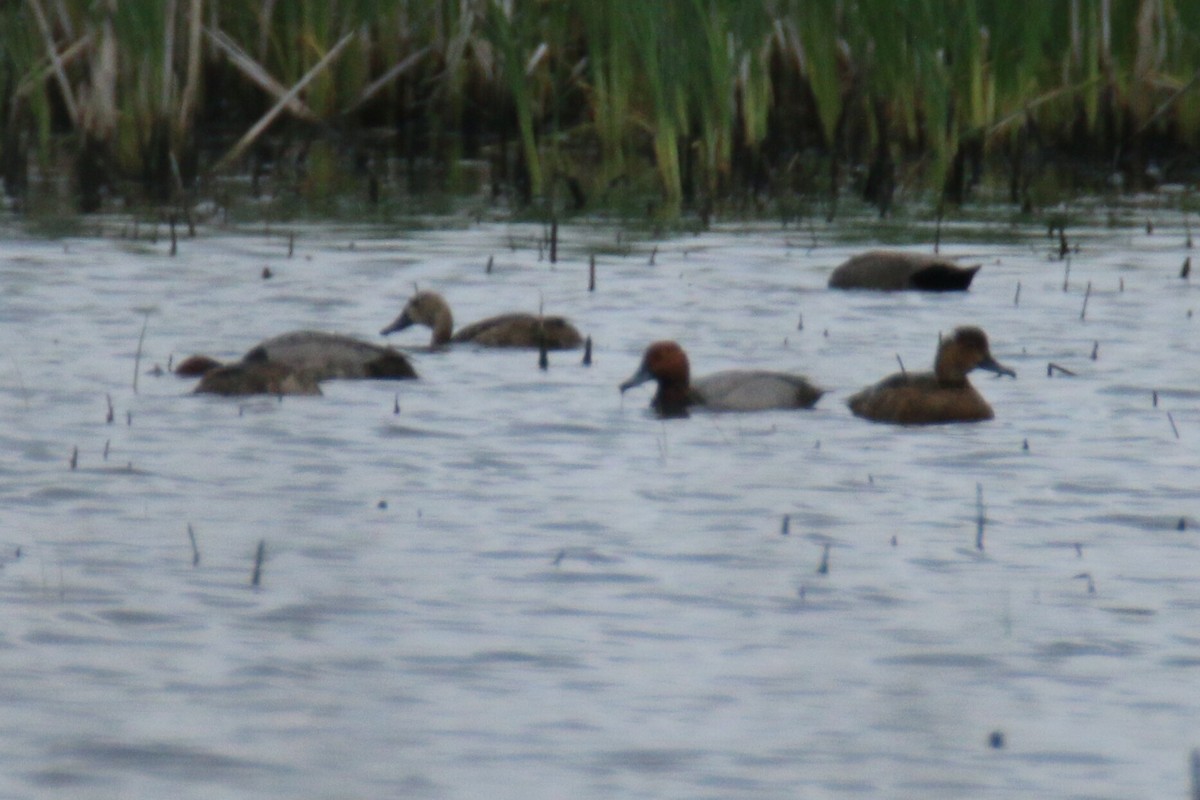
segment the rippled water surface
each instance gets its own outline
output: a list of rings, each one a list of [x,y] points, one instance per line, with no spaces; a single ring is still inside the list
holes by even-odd
[[[1077,229],[1068,285],[1043,229],[1005,240],[968,230],[944,234],[943,251],[985,264],[970,293],[941,296],[827,292],[829,270],[865,244],[769,226],[623,245],[611,229],[565,228],[559,264],[538,259],[539,228],[493,224],[404,233],[328,227],[299,230],[294,258],[277,233],[204,231],[169,258],[166,245],[107,236],[52,241],[11,237],[0,245],[0,493],[3,623],[0,633],[0,797],[163,798],[782,798],[1165,798],[1186,794],[1188,752],[1200,742],[1200,554],[1197,288],[1178,276],[1186,251],[1181,227]],[[595,341],[595,364],[582,367],[579,353],[554,353],[545,373],[530,352],[422,352],[424,328],[392,338],[413,353],[421,381],[326,383],[324,397],[239,400],[190,396],[191,382],[150,371],[195,351],[233,359],[264,337],[304,327],[377,337],[416,285],[444,292],[461,323],[516,308],[567,314]],[[877,425],[852,417],[843,402],[854,390],[899,368],[927,368],[939,334],[966,322],[986,328],[996,358],[1018,370],[1018,379],[974,378],[997,412],[993,423],[914,429]],[[650,387],[617,393],[650,340],[681,340],[697,374],[738,365],[800,370],[831,391],[814,410],[656,420],[647,413]],[[249,585],[258,542],[266,543],[261,586]],[[587,292],[587,254],[597,252],[597,290]],[[1075,373],[1046,377],[1050,361]]]

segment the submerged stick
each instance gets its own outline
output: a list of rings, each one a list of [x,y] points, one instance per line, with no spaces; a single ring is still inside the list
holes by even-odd
[[[1069,256],[1064,257],[1065,263],[1063,286],[1062,290],[1064,293],[1068,291],[1069,286],[1070,264],[1070,260]]]
[[[985,513],[982,496],[982,483],[977,483],[976,488],[977,524],[976,549],[981,552],[984,550],[984,539]]]
[[[594,254],[590,256],[589,266],[588,292],[595,292],[595,280],[596,268],[595,257]]]
[[[1180,273],[1180,278],[1187,280],[1190,275],[1191,259],[1189,255],[1185,259],[1182,265]]]
[[[1167,413],[1167,417],[1173,431],[1176,439],[1181,439],[1180,434],[1173,417],[1172,413],[1169,410]]]
[[[824,575],[829,573],[829,558],[831,546],[827,541],[823,547],[823,551],[821,560],[816,573]]]
[[[1047,366],[1047,377],[1052,377],[1055,371],[1056,371],[1064,375],[1075,377],[1076,373],[1051,361]]]
[[[71,471],[77,469],[78,457],[78,448],[76,445],[73,449],[71,457],[69,463]]]
[[[192,524],[188,522],[187,527],[187,532],[192,551],[192,566],[194,567],[198,566],[201,557],[198,548],[196,537]]]
[[[1086,287],[1084,300],[1080,315],[1080,319],[1081,321],[1085,320],[1088,301],[1090,297],[1091,287],[1091,282],[1089,281]]]
[[[581,362],[583,366],[590,366],[592,363],[592,340],[589,334],[585,340],[585,345],[584,354]]]
[[[148,324],[150,312],[146,311],[144,316],[144,320],[139,337],[135,357],[135,361],[132,388],[134,393],[138,394],[138,381],[144,338]]]
[[[781,529],[780,533],[785,536],[789,535],[790,531],[790,514],[783,514]]]
[[[1019,306],[1019,302],[1021,291],[1021,282],[1018,280],[1017,284],[1013,302],[1014,307]]]
[[[551,264],[557,263],[558,239],[558,219],[556,213],[552,218],[551,222],[550,241],[549,259]]]
[[[106,419],[106,424],[112,424],[114,420],[114,408],[111,396],[110,394],[106,393],[107,410]]]
[[[251,585],[256,588],[260,586],[261,580],[262,567],[265,559],[265,540],[260,540],[257,547],[251,581]]]

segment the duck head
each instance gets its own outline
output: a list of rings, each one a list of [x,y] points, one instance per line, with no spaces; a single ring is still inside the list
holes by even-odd
[[[659,341],[650,345],[646,350],[638,370],[619,386],[621,392],[652,380],[657,382],[658,388],[652,404],[659,414],[665,417],[687,417],[688,393],[690,378],[690,369],[687,356],[678,343],[671,341]]]
[[[381,336],[406,329],[414,325],[423,325],[431,328],[433,332],[431,345],[441,345],[450,341],[453,328],[453,318],[447,303],[438,293],[423,290],[412,296],[404,307],[400,315],[391,323],[381,330]]]
[[[1001,375],[1016,377],[1015,371],[997,362],[991,354],[986,334],[980,328],[973,326],[965,326],[956,329],[951,337],[943,340],[939,345],[935,361],[935,373],[939,382],[948,385],[957,385],[965,383],[967,373],[975,369],[983,369]]]

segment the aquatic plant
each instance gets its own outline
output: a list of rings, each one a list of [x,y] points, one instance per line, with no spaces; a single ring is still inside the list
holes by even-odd
[[[154,3],[28,0],[0,5],[0,173],[11,196],[24,195],[31,161],[49,171],[63,153],[72,163],[81,208],[99,208],[106,193],[130,194],[129,178],[141,183],[135,194],[155,203],[184,203],[198,182],[236,170],[275,177],[311,199],[370,181],[370,200],[378,202],[381,185],[413,190],[455,185],[467,160],[486,160],[493,193],[558,212],[567,189],[571,208],[601,208],[642,196],[659,219],[747,203],[782,202],[794,191],[829,193],[831,214],[840,192],[853,187],[886,212],[897,193],[931,194],[938,212],[965,201],[989,170],[1008,177],[1010,199],[1032,208],[1051,165],[1070,165],[1096,186],[1117,167],[1129,187],[1153,185],[1199,134],[1200,6],[1175,0],[1117,0],[1027,4],[1016,14],[1003,0],[852,0],[674,0],[652,3],[526,0],[258,0],[166,0]]]

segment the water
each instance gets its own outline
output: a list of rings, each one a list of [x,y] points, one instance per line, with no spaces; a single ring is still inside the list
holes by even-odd
[[[293,259],[281,235],[205,231],[170,259],[165,245],[106,238],[7,241],[0,247],[1,451],[0,685],[2,797],[813,798],[1181,798],[1200,711],[1197,469],[1196,290],[1179,276],[1185,233],[1160,225],[1152,236],[1132,227],[1076,230],[1069,288],[1043,230],[997,244],[964,230],[943,250],[985,263],[970,294],[949,296],[846,294],[823,289],[829,270],[863,247],[767,226],[620,247],[612,230],[565,229],[561,263],[538,260],[535,228],[489,224],[400,235],[332,227],[302,230]],[[196,351],[233,359],[263,337],[305,327],[375,338],[416,285],[445,293],[460,323],[516,308],[568,314],[596,341],[594,366],[581,367],[578,353],[554,353],[544,374],[530,352],[414,353],[421,382],[326,384],[324,397],[236,400],[188,395],[191,383],[148,370]],[[843,406],[851,392],[899,368],[927,368],[940,331],[978,323],[1019,379],[975,378],[998,417],[987,424],[904,430],[860,421]],[[814,410],[657,421],[648,415],[649,388],[617,394],[649,340],[670,337],[687,347],[696,374],[737,365],[798,369],[832,391]],[[596,293],[587,293],[586,253],[599,248]],[[267,546],[261,587],[249,586],[258,542]],[[426,344],[421,328],[394,338],[404,347]],[[986,517],[979,551],[977,486]],[[1049,361],[1076,373],[1046,378]],[[193,567],[189,524],[201,556]]]

